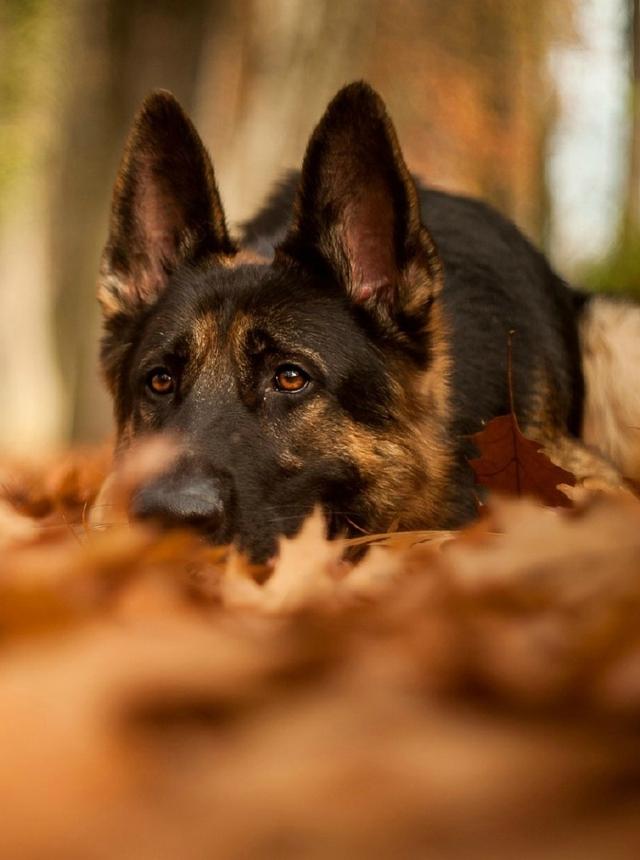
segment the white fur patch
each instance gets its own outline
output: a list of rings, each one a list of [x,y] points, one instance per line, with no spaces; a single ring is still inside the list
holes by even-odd
[[[613,463],[625,477],[640,481],[640,306],[617,298],[599,296],[590,301],[580,322],[580,334],[585,382],[585,401],[583,431],[583,441],[589,446],[595,448]]]

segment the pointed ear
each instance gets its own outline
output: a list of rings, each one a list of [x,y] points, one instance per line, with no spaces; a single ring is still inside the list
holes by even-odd
[[[364,81],[344,87],[331,102],[310,140],[304,160],[292,227],[278,250],[278,259],[292,258],[304,264],[323,266],[345,287],[354,301],[388,310],[416,310],[430,300],[439,284],[439,264],[432,241],[421,222],[417,190],[404,162],[394,129],[380,97]]]
[[[164,287],[171,272],[184,263],[195,264],[208,257],[235,253],[235,248],[229,237],[210,159],[194,127],[174,97],[166,91],[156,91],[145,100],[130,132],[114,189],[108,241],[102,257],[98,296],[107,318],[154,301]]]

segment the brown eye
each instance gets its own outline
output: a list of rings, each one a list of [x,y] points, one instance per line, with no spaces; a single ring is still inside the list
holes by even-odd
[[[291,364],[287,364],[279,367],[276,371],[274,379],[274,386],[278,391],[285,392],[297,392],[306,387],[309,381],[309,376],[301,368]]]
[[[165,368],[156,368],[148,375],[147,384],[150,390],[155,394],[164,395],[172,393],[175,388],[175,384],[174,379],[170,372]]]

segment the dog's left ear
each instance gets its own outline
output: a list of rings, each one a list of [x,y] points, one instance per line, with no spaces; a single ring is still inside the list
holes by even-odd
[[[353,301],[389,315],[421,315],[441,283],[439,261],[429,234],[421,222],[417,190],[402,157],[395,131],[380,97],[364,81],[344,87],[331,102],[310,140],[304,160],[292,227],[277,252],[277,259],[285,262],[288,258],[317,269],[325,268],[347,290]]]
[[[195,128],[174,97],[168,92],[160,90],[152,93],[144,102],[135,120],[128,139],[113,194],[109,235],[102,259],[98,294],[106,319],[131,311],[154,302],[162,292],[171,273],[182,264],[197,264],[207,258],[235,253],[235,248],[229,236],[209,156]]]

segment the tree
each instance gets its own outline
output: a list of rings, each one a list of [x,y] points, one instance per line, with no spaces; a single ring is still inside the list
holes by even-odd
[[[640,0],[628,0],[629,29],[630,92],[629,154],[628,175],[623,213],[623,239],[627,241],[640,240],[640,234]]]

